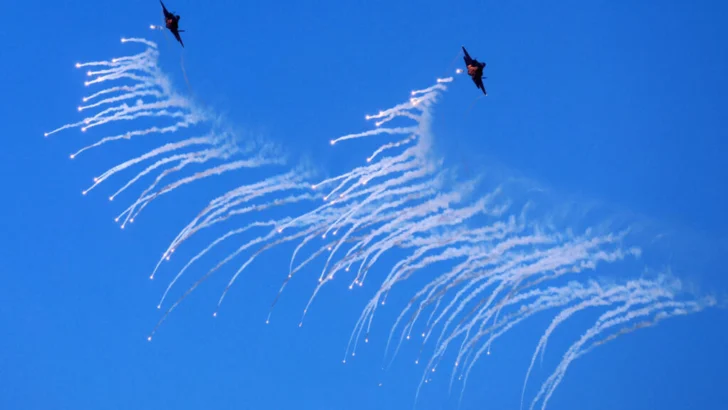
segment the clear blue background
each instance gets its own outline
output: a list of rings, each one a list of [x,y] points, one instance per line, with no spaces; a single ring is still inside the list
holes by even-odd
[[[196,95],[241,127],[266,135],[296,153],[310,154],[332,169],[348,169],[368,155],[346,157],[328,147],[329,138],[365,129],[364,115],[403,101],[410,90],[425,87],[460,65],[459,46],[466,45],[473,56],[486,62],[488,96],[468,110],[478,92],[467,78],[458,78],[436,110],[437,151],[453,163],[463,161],[475,169],[498,164],[570,198],[586,198],[640,215],[678,233],[668,247],[685,273],[710,291],[727,289],[721,255],[726,252],[728,119],[725,98],[728,87],[728,3],[699,1],[480,2],[474,1],[266,2],[168,0],[167,7],[183,15],[186,71]],[[311,277],[292,286],[268,327],[264,316],[285,272],[266,269],[266,258],[241,281],[218,319],[210,318],[220,287],[209,286],[177,311],[152,344],[145,337],[160,315],[155,306],[171,272],[160,282],[149,282],[148,273],[173,234],[213,195],[202,184],[154,204],[134,228],[124,232],[111,222],[122,204],[106,202],[106,191],[83,197],[79,194],[97,173],[113,165],[112,145],[71,162],[66,155],[89,142],[76,130],[44,139],[43,132],[80,118],[75,108],[86,91],[75,62],[106,59],[133,52],[117,40],[122,36],[144,36],[160,43],[164,66],[184,91],[179,65],[179,46],[147,28],[161,21],[158,1],[12,1],[4,3],[0,23],[0,120],[2,193],[0,231],[0,409],[393,409],[410,408],[421,370],[412,365],[416,347],[403,355],[388,374],[378,371],[383,347],[375,341],[345,366],[341,362],[348,335],[368,295],[331,288],[314,306],[303,329],[297,327],[300,312],[314,283]],[[625,336],[575,363],[549,405],[563,409],[727,409],[728,319],[723,311],[709,311]],[[462,408],[514,408],[518,403],[522,378],[541,329],[526,326],[479,366],[462,401]],[[445,379],[425,391],[419,409],[455,408],[457,400],[448,397]],[[529,389],[531,394],[566,346],[562,339]],[[389,322],[382,321],[376,332],[386,336]]]

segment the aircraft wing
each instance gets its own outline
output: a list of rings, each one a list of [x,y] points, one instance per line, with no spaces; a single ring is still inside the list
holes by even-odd
[[[478,76],[473,76],[472,79],[476,86],[483,91],[484,94],[486,94],[485,88],[483,82],[482,77]]]
[[[178,31],[173,31],[173,34],[178,41],[179,41],[183,48],[184,48],[184,45],[182,40]]]
[[[163,12],[165,17],[165,19],[171,17],[171,13],[169,13],[169,12],[166,8],[162,1],[160,0],[160,4],[161,4],[163,8]]]
[[[474,60],[472,59],[467,51],[463,45],[462,48],[462,49],[464,53],[464,60],[466,65],[473,65]]]

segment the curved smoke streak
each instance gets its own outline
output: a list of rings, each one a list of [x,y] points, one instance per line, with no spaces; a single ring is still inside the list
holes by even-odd
[[[115,166],[93,179],[94,183],[83,192],[84,196],[109,178],[132,167],[146,163],[150,163],[108,198],[113,200],[145,176],[157,174],[155,180],[116,219],[123,229],[127,223],[132,223],[144,208],[157,198],[185,185],[204,178],[232,171],[285,163],[272,145],[261,145],[248,141],[244,145],[232,131],[221,128],[219,121],[209,113],[173,91],[170,81],[161,71],[158,64],[159,53],[156,44],[148,40],[135,38],[122,38],[122,43],[140,43],[148,46],[145,51],[135,55],[115,58],[108,61],[98,61],[75,64],[77,68],[90,67],[86,74],[92,78],[83,84],[88,87],[100,84],[109,86],[83,98],[84,105],[78,107],[79,113],[94,109],[98,112],[78,122],[65,125],[45,134],[46,137],[69,128],[79,128],[84,133],[97,127],[122,121],[136,124],[150,118],[155,119],[155,125],[144,126],[115,135],[108,135],[70,155],[71,160],[88,150],[97,148],[108,143],[135,138],[169,134],[177,137],[187,129],[197,133],[157,147],[141,155]],[[189,166],[204,165],[216,162],[220,164],[162,185],[163,180],[172,178]]]
[[[303,312],[304,316],[322,287],[342,275],[351,288],[362,287],[375,264],[387,273],[355,324],[344,358],[355,355],[359,341],[368,341],[374,317],[396,285],[421,276],[432,279],[414,293],[392,326],[386,348],[395,357],[403,342],[419,336],[422,346],[432,341],[432,351],[419,386],[430,382],[436,369],[443,365],[452,368],[450,383],[460,380],[464,389],[472,368],[499,338],[521,322],[541,312],[554,311],[553,319],[539,340],[524,380],[522,403],[536,358],[545,354],[548,341],[555,329],[580,311],[601,310],[601,315],[567,350],[553,373],[542,383],[529,408],[545,407],[572,362],[595,348],[620,336],[673,316],[694,313],[717,303],[713,297],[694,298],[677,280],[665,275],[644,279],[607,281],[590,273],[601,267],[640,257],[641,249],[624,244],[629,231],[574,234],[528,218],[526,205],[517,210],[500,187],[482,197],[476,193],[476,180],[453,186],[440,161],[430,156],[432,109],[453,78],[448,77],[425,89],[412,92],[409,100],[366,118],[376,121],[372,130],[331,139],[334,147],[359,138],[391,138],[368,156],[366,163],[348,172],[311,184],[311,175],[300,168],[231,190],[213,200],[176,235],[153,270],[152,279],[167,259],[190,239],[214,226],[230,226],[227,232],[210,240],[207,246],[191,256],[184,267],[173,276],[157,307],[162,308],[176,282],[206,254],[222,243],[237,239],[240,246],[209,269],[168,307],[149,340],[173,309],[210,276],[241,257],[218,301],[218,310],[235,281],[261,253],[287,243],[294,244],[288,274],[272,304],[271,311],[290,280],[306,267],[314,268],[319,282]],[[96,114],[47,134],[78,126],[83,132],[107,123],[154,117],[156,122],[171,121],[169,125],[144,128],[106,137],[76,152],[70,157],[112,141],[165,133],[176,139],[100,174],[84,194],[115,174],[142,163],[154,161],[109,197],[113,199],[147,174],[157,173],[157,177],[119,217],[125,226],[154,199],[192,181],[234,170],[284,163],[283,159],[266,147],[253,144],[243,148],[233,134],[219,130],[215,118],[175,93],[157,65],[157,45],[144,39],[121,40],[146,44],[147,50],[136,55],[76,65],[95,68],[86,84],[116,83],[85,98],[79,111],[101,110]],[[287,217],[265,217],[268,210],[293,205],[310,207],[309,212]],[[194,164],[208,167],[160,186],[161,182]],[[385,253],[395,254],[397,262],[388,266],[378,263]],[[204,128],[204,133],[180,139],[182,130]],[[447,351],[455,351],[453,363],[443,362]],[[230,221],[248,219],[240,226]]]

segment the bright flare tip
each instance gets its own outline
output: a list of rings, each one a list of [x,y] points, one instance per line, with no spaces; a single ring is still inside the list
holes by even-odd
[[[330,140],[330,144],[333,145],[335,144],[335,141],[334,140]]]
[[[152,338],[150,335],[147,339],[147,340],[151,342]]]

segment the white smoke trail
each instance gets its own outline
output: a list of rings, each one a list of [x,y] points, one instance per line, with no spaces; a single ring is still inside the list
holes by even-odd
[[[140,38],[124,38],[121,42],[146,45],[146,50],[134,55],[114,58],[107,61],[99,61],[75,64],[79,67],[104,67],[86,74],[90,79],[85,82],[86,86],[111,84],[105,88],[83,98],[84,105],[78,107],[78,112],[87,112],[95,109],[99,111],[78,122],[67,124],[45,134],[46,137],[70,128],[79,128],[85,133],[96,127],[127,123],[139,124],[139,128],[130,127],[118,134],[105,136],[70,155],[72,159],[89,150],[100,147],[108,143],[140,137],[170,136],[174,139],[111,168],[94,178],[94,183],[81,193],[85,195],[110,178],[135,166],[149,163],[108,198],[112,200],[147,176],[157,172],[156,178],[116,220],[121,222],[122,228],[134,220],[151,201],[182,186],[210,176],[214,176],[231,171],[283,164],[285,160],[270,146],[241,145],[235,133],[223,128],[216,117],[175,92],[168,77],[161,70],[158,63],[159,53],[156,43]],[[161,187],[156,187],[164,180],[182,174],[185,170],[196,166],[206,167],[190,176],[181,176]],[[220,163],[212,166],[207,165],[214,162]],[[148,124],[151,117],[153,125]]]
[[[539,399],[543,398],[542,410],[546,408],[548,401],[563,378],[568,366],[576,359],[584,355],[596,347],[614,339],[620,335],[629,333],[637,329],[651,326],[665,319],[679,315],[684,315],[701,311],[707,307],[715,306],[717,301],[713,298],[709,297],[693,301],[668,300],[663,302],[651,300],[640,301],[648,306],[636,309],[631,309],[636,302],[632,297],[624,301],[624,305],[613,309],[604,314],[597,323],[591,328],[577,341],[569,349],[555,371],[542,386],[529,408],[534,408]],[[624,326],[614,334],[596,342],[588,347],[584,345],[610,328],[620,325]],[[648,318],[630,327],[625,326],[635,319],[644,318]],[[609,320],[605,319],[610,316],[618,316]]]
[[[374,129],[333,138],[329,142],[336,149],[366,137],[386,140],[366,158],[365,165],[312,184],[313,173],[304,166],[237,187],[215,198],[174,237],[152,271],[151,278],[157,277],[163,264],[190,239],[224,226],[224,232],[213,237],[172,276],[159,302],[160,310],[183,274],[191,272],[212,249],[236,239],[235,249],[218,261],[169,306],[149,336],[149,340],[181,302],[212,275],[242,257],[217,301],[215,316],[231,288],[258,256],[267,251],[294,242],[287,275],[272,303],[271,311],[293,277],[320,258],[317,285],[304,309],[300,325],[323,286],[344,275],[352,290],[372,281],[368,275],[380,265],[385,273],[355,324],[343,357],[355,356],[360,339],[368,343],[375,315],[398,285],[420,276],[429,279],[419,290],[404,289],[413,295],[402,309],[388,333],[385,356],[393,344],[392,361],[412,334],[421,334],[420,356],[431,340],[434,345],[415,397],[431,378],[449,350],[456,351],[450,383],[462,379],[464,389],[473,367],[501,336],[539,312],[554,310],[556,315],[538,343],[524,382],[521,401],[537,355],[543,356],[552,331],[577,312],[601,307],[609,309],[570,349],[534,399],[546,405],[572,361],[601,344],[676,314],[693,313],[713,303],[681,299],[680,288],[662,280],[635,280],[607,284],[596,281],[603,266],[621,267],[641,256],[641,248],[624,245],[629,231],[574,234],[525,215],[526,207],[519,209],[501,186],[484,195],[477,193],[478,181],[456,182],[430,150],[432,109],[454,78],[448,77],[427,88],[411,92],[409,100],[365,118],[374,121]],[[151,162],[112,195],[111,200],[148,175],[157,172],[156,178],[118,218],[129,224],[151,201],[184,185],[229,171],[284,164],[283,157],[263,146],[241,147],[233,133],[221,131],[213,116],[172,91],[170,83],[157,66],[157,45],[144,39],[123,40],[148,46],[141,54],[76,65],[101,68],[88,74],[87,86],[109,82],[114,84],[85,98],[78,111],[101,110],[81,121],[60,127],[45,136],[70,128],[88,129],[152,118],[154,122],[171,121],[165,125],[146,126],[103,138],[74,153],[71,157],[113,141],[151,135],[171,135],[176,139],[100,173],[84,194],[118,173],[146,162]],[[205,166],[200,171],[165,182],[192,166]],[[180,137],[181,133],[208,124],[204,132]],[[385,253],[395,256],[389,267],[383,262]],[[645,317],[653,320],[632,325],[633,320]]]
[[[340,230],[347,229],[345,233],[332,242],[320,247],[314,255],[331,252],[327,264],[332,262],[333,255],[345,244],[354,244],[345,257],[346,271],[355,263],[360,263],[360,268],[354,283],[361,286],[365,274],[362,270],[366,259],[370,257],[376,258],[389,247],[394,246],[393,238],[364,252],[356,252],[371,242],[376,236],[396,232],[396,225],[418,220],[425,222],[420,226],[424,229],[442,219],[436,212],[452,202],[461,200],[462,194],[438,195],[436,187],[442,183],[436,166],[429,164],[421,147],[409,143],[428,132],[428,123],[424,117],[429,115],[428,106],[437,98],[437,92],[446,88],[440,83],[429,90],[416,91],[410,101],[371,117],[373,119],[386,118],[376,123],[379,127],[398,118],[415,119],[416,125],[408,127],[378,128],[379,132],[394,135],[407,134],[408,138],[396,145],[386,144],[375,152],[381,154],[386,149],[407,145],[402,152],[388,156],[380,156],[379,160],[340,176],[312,184],[306,182],[308,175],[299,171],[287,174],[258,183],[239,187],[217,198],[179,233],[166,250],[152,273],[154,278],[163,261],[168,260],[181,244],[203,229],[226,220],[234,214],[245,214],[254,217],[253,213],[267,210],[274,206],[283,206],[322,197],[318,192],[324,187],[338,181],[342,181],[323,196],[324,204],[297,217],[277,221],[270,234],[255,238],[243,244],[206,274],[205,278],[254,246],[261,247],[233,275],[219,299],[218,308],[229,290],[246,267],[261,253],[278,245],[303,238],[291,261],[290,272],[286,282],[305,265],[312,261],[312,257],[294,269],[293,264],[295,255],[302,246],[318,237],[325,239],[328,234],[337,235]],[[166,298],[172,286],[188,267],[211,249],[232,236],[247,232],[249,228],[231,230],[212,240],[210,245],[195,256],[172,281],[165,292],[162,301]],[[326,273],[326,266],[319,279],[319,288],[332,279],[335,272],[344,268],[342,262],[336,262],[332,272]],[[199,282],[193,285],[163,316],[155,331],[182,299],[198,286]],[[248,227],[268,226],[276,220],[267,219],[250,223]],[[354,139],[370,135],[366,132],[351,135],[331,141]],[[473,213],[485,211],[485,202],[468,212]],[[403,212],[408,206],[411,210],[408,214]],[[302,194],[304,188],[311,193]]]

